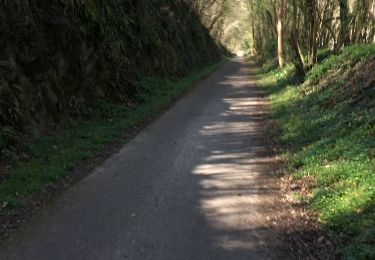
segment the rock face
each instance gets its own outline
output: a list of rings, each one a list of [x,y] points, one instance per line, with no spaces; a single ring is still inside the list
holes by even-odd
[[[176,77],[184,75],[193,69],[219,59],[219,51],[209,33],[185,1],[165,0],[66,0],[46,1],[42,0],[28,1],[14,0],[10,1],[0,0],[0,126],[6,134],[6,129],[20,131],[28,126],[50,122],[58,123],[63,117],[75,116],[89,113],[90,104],[102,99],[125,103],[137,98],[138,79],[140,75],[146,75]]]

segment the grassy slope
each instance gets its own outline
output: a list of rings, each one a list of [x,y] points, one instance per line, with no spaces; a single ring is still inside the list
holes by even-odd
[[[259,75],[260,83],[266,88],[270,95],[273,111],[271,117],[279,122],[281,130],[270,130],[270,134],[278,138],[283,148],[283,156],[287,163],[287,171],[296,178],[310,180],[309,184],[313,191],[311,195],[305,198],[319,213],[319,219],[324,227],[334,231],[342,237],[342,249],[343,257],[349,259],[375,259],[375,99],[374,90],[375,62],[375,45],[362,45],[348,48],[340,55],[336,56],[332,55],[325,58],[309,72],[305,79],[298,79],[293,76],[293,67],[288,67],[282,70],[274,69],[263,70]]]
[[[7,210],[22,206],[24,201],[23,198],[41,191],[67,173],[83,160],[94,157],[100,153],[104,146],[120,140],[124,133],[129,130],[155,116],[170,104],[176,98],[222,65],[224,61],[219,63],[213,64],[203,69],[195,71],[188,76],[177,81],[173,81],[154,78],[145,78],[142,82],[142,93],[137,93],[143,98],[142,103],[132,108],[125,107],[120,105],[103,103],[98,111],[101,111],[94,120],[81,122],[76,122],[71,125],[69,129],[57,132],[52,135],[38,138],[27,146],[26,153],[29,158],[28,162],[16,163],[6,179],[1,181],[0,186],[0,201]]]

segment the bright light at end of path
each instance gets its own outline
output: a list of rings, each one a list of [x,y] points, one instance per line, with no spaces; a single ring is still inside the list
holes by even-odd
[[[240,50],[241,51],[237,51],[236,54],[238,57],[244,57],[244,53],[245,55],[244,51]]]

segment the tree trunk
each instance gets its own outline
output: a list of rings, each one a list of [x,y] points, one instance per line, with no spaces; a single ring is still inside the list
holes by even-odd
[[[309,43],[308,62],[308,66],[311,67],[316,63],[317,59],[317,42],[318,30],[317,13],[316,0],[311,0],[309,3],[307,11],[308,11],[310,17],[309,28]]]
[[[283,23],[285,7],[285,0],[280,0],[279,3],[277,13],[277,26],[278,46],[278,57],[279,67],[283,67],[284,63],[284,33],[283,29],[284,27]]]
[[[304,63],[303,56],[300,55],[300,50],[298,46],[298,42],[297,38],[296,33],[293,33],[290,38],[289,41],[290,46],[292,53],[293,58],[293,62],[295,66],[296,70],[299,75],[303,75],[305,74],[304,67]]]
[[[296,1],[300,1],[298,0],[293,0],[292,3],[293,10],[292,17],[292,28],[290,36],[289,41],[290,48],[292,52],[293,62],[296,68],[298,74],[303,75],[305,74],[304,68],[305,66],[305,62],[303,53],[300,46],[299,41],[298,24],[298,20],[299,20],[297,16],[298,8],[296,2]]]
[[[344,47],[350,45],[349,26],[349,14],[348,1],[346,0],[339,0],[340,14],[340,35],[339,46],[337,47],[341,48],[343,45]]]

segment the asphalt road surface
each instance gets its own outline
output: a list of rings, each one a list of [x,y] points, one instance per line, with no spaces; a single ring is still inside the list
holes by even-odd
[[[79,259],[275,259],[286,258],[278,249],[284,245],[263,225],[267,210],[272,209],[272,201],[267,194],[268,159],[259,126],[262,117],[261,104],[261,93],[255,86],[254,68],[240,59],[233,59],[193,90],[162,116],[145,129],[90,175],[66,191],[23,228],[17,231],[0,248],[0,259],[64,260]]]

